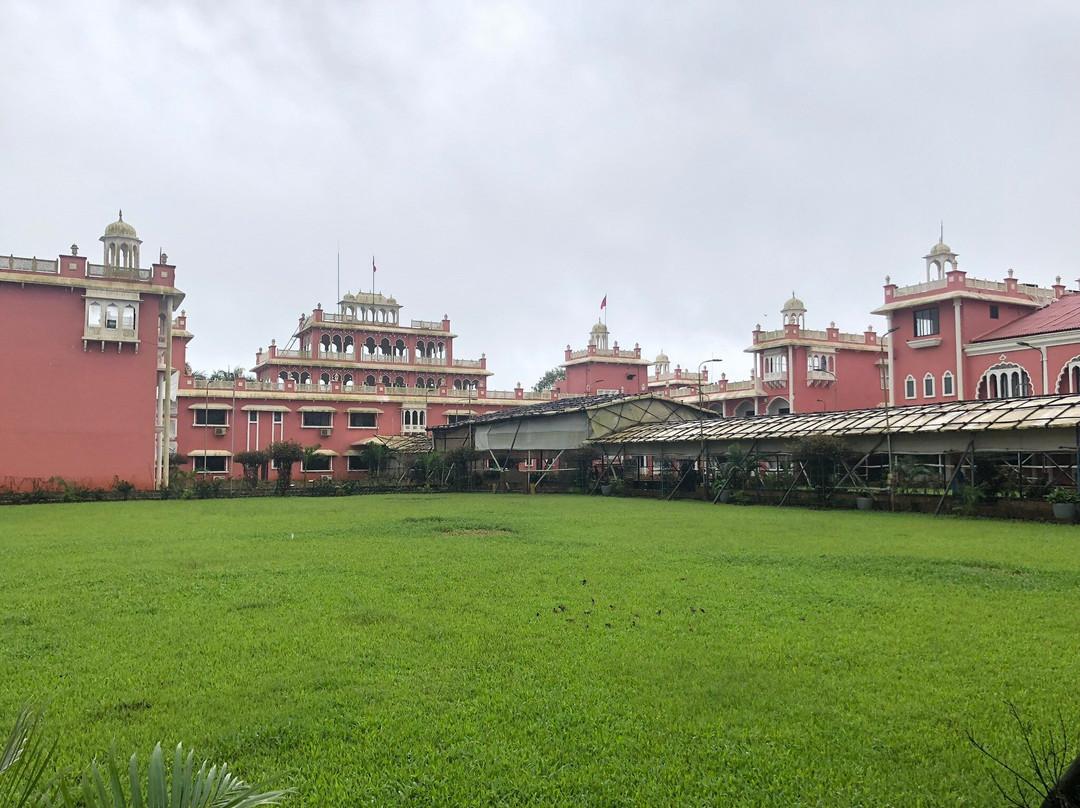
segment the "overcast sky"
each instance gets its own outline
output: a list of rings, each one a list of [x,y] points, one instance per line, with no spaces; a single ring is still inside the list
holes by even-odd
[[[940,223],[969,275],[1000,280],[1014,266],[1021,281],[1048,285],[1060,273],[1074,289],[1080,266],[1080,2],[1057,2],[564,2],[560,3],[132,2],[0,2],[0,253],[54,258],[73,242],[100,261],[99,237],[120,207],[143,240],[144,265],[163,248],[176,266],[194,339],[189,359],[198,370],[252,363],[257,347],[288,342],[301,312],[334,307],[338,242],[342,291],[370,290],[372,253],[378,264],[376,288],[404,304],[403,319],[452,319],[458,358],[488,357],[495,390],[531,384],[571,346],[583,347],[606,293],[611,336],[651,358],[662,349],[686,368],[719,356],[730,379],[749,377],[751,329],[778,327],[780,306],[793,291],[807,303],[807,326],[860,332],[873,321],[885,274],[902,284],[918,282]]]

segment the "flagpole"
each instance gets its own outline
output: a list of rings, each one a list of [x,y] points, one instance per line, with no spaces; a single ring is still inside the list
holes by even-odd
[[[338,313],[341,313],[340,305],[341,307],[340,279],[340,241],[337,244],[337,291]]]
[[[375,277],[376,269],[375,258],[373,254],[372,265],[372,302],[374,302],[375,288]]]

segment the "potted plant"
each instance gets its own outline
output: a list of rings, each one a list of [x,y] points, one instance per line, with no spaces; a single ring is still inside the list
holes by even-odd
[[[868,511],[873,509],[874,501],[869,491],[865,489],[860,489],[855,492],[856,500],[855,500],[857,509],[863,511]]]
[[[1059,520],[1070,521],[1075,520],[1077,513],[1077,505],[1080,501],[1080,496],[1076,491],[1066,488],[1055,488],[1046,496],[1046,500],[1052,504],[1054,516]]]

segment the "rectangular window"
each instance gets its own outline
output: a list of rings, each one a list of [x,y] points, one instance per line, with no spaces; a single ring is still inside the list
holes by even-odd
[[[996,305],[990,305],[989,309],[989,313],[990,319],[999,319],[999,307]]]
[[[349,413],[349,428],[375,428],[377,425],[377,413],[355,413]]]
[[[302,461],[302,471],[307,472],[332,472],[332,456],[326,455],[315,455],[308,460]]]
[[[302,427],[307,428],[328,428],[332,426],[332,412],[302,412]]]
[[[347,459],[347,469],[351,472],[367,470],[368,466],[364,457],[359,455],[350,455]]]
[[[249,411],[248,418],[249,424],[258,424],[258,411]]]
[[[943,396],[950,396],[954,394],[953,385],[953,376],[947,372],[943,377],[942,382]]]
[[[914,336],[917,338],[935,335],[940,333],[939,318],[939,309],[935,308],[922,309],[914,311]]]
[[[193,458],[194,466],[195,473],[227,473],[228,469],[228,457],[224,456],[196,456]]]
[[[463,415],[451,414],[446,416],[446,422],[448,425],[452,425],[470,420],[472,416],[468,415]]]
[[[228,411],[217,409],[194,409],[194,426],[228,426]]]
[[[924,397],[929,398],[934,397],[934,393],[935,381],[933,376],[927,375],[924,379]]]
[[[282,424],[283,420],[283,412],[273,412],[273,424]]]

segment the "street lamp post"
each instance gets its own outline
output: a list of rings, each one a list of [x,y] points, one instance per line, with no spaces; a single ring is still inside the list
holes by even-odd
[[[1037,346],[1025,341],[1017,341],[1018,345],[1039,351],[1041,360],[1041,383],[1042,381],[1041,391],[1043,395],[1048,394],[1047,357],[1046,346]]]
[[[704,433],[704,422],[703,413],[699,412],[699,434],[701,446],[700,455],[703,460],[703,496],[707,499],[709,488],[709,458]],[[702,377],[703,369],[706,364],[716,362],[721,362],[723,359],[715,358],[710,358],[699,363],[698,370],[698,386],[699,408],[704,410],[704,399]]]
[[[888,468],[887,483],[889,497],[890,511],[895,511],[893,458],[889,415],[891,382],[891,367],[888,367],[885,361],[884,342],[885,338],[898,331],[900,327],[896,326],[883,333],[879,341],[881,352],[882,377],[885,396],[885,423],[887,447]]]

